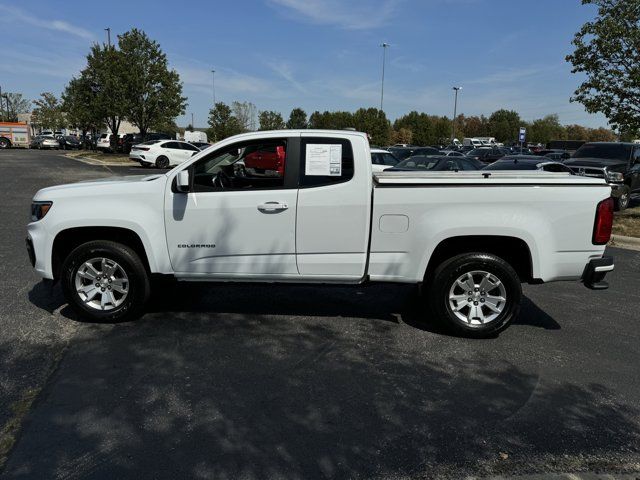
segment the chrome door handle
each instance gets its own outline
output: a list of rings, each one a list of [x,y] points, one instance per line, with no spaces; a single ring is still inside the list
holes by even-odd
[[[271,212],[282,211],[288,209],[288,205],[286,203],[280,202],[267,202],[260,204],[257,206],[258,210],[265,212]]]

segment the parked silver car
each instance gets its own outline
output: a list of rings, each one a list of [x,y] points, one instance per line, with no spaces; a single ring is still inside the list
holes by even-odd
[[[30,143],[30,148],[35,149],[59,149],[60,145],[58,140],[52,136],[46,136],[38,135],[40,136],[33,137]]]

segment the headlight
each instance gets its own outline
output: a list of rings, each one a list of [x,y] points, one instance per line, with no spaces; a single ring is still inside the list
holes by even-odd
[[[33,202],[31,208],[31,219],[33,222],[38,221],[45,217],[45,216],[52,207],[52,202],[48,201],[39,201],[37,202]]]
[[[622,173],[618,172],[612,172],[608,171],[606,175],[607,177],[608,182],[616,183],[620,183],[624,181],[624,177]]]

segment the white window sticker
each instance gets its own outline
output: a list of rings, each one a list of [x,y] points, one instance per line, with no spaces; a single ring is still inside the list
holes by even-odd
[[[341,176],[342,152],[342,145],[328,144],[306,144],[306,156],[305,175],[310,176]]]

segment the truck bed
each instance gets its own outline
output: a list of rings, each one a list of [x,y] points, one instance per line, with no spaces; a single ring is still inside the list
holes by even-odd
[[[572,175],[564,173],[539,172],[535,171],[527,172],[488,172],[478,171],[456,172],[382,172],[374,174],[374,185],[383,187],[387,186],[426,185],[483,185],[487,186],[518,185],[555,185],[572,186],[603,185],[607,183],[602,179]]]

